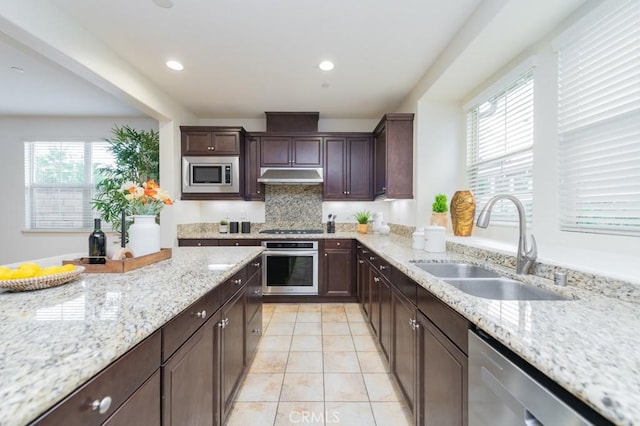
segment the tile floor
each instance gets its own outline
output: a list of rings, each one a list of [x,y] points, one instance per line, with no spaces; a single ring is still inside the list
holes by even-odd
[[[228,421],[227,426],[290,425],[316,425],[399,426],[412,424],[409,412],[399,391],[390,376],[358,304],[263,304],[263,334],[256,356],[240,389]]]

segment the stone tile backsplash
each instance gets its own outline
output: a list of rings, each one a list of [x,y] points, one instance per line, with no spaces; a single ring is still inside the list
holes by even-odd
[[[265,229],[322,229],[322,185],[265,185]]]

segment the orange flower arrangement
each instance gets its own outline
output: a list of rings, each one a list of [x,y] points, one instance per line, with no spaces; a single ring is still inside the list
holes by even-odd
[[[164,190],[153,180],[149,180],[140,186],[133,182],[127,182],[122,185],[121,189],[126,199],[130,204],[130,213],[134,215],[158,215],[164,206],[173,204],[173,200],[169,197],[168,192]]]

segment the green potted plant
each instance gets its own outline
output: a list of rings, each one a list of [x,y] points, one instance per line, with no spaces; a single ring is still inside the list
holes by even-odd
[[[358,224],[357,225],[357,232],[365,234],[368,232],[368,224],[371,219],[372,215],[372,213],[368,211],[362,211],[354,213],[354,216]]]
[[[222,233],[227,233],[228,231],[228,221],[226,220],[220,220],[219,225],[219,232]]]
[[[447,228],[448,222],[448,218],[447,213],[448,211],[447,198],[445,194],[437,194],[434,201],[432,205],[432,213],[431,217],[430,224],[440,226]]]

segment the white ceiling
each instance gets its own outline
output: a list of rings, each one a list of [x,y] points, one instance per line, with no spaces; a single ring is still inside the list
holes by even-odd
[[[95,36],[164,92],[201,118],[264,118],[264,111],[319,111],[322,118],[379,118],[383,113],[394,111],[427,72],[446,48],[460,44],[461,34],[473,35],[460,46],[447,78],[433,88],[460,96],[477,85],[563,19],[583,0],[354,0],[173,0],[174,8],[160,8],[151,0],[47,0]],[[0,33],[0,114],[141,116],[141,112],[76,75]],[[482,22],[482,28],[473,29],[480,8],[502,11]],[[180,60],[186,68],[180,72],[170,70],[164,64],[167,59]],[[316,64],[325,59],[333,60],[337,67],[331,72],[320,71]],[[23,74],[10,70],[12,65],[24,68]]]

